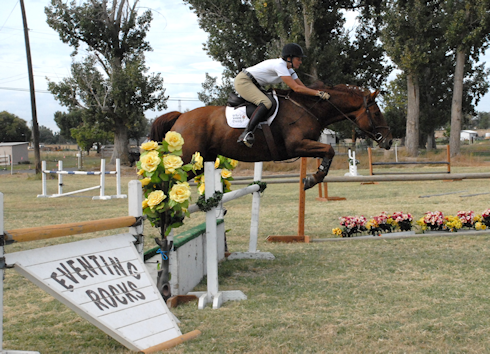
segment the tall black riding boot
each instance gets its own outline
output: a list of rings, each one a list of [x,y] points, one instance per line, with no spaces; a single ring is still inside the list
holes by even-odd
[[[255,139],[254,132],[259,123],[266,119],[267,113],[269,109],[262,103],[257,106],[250,119],[249,123],[247,127],[238,138],[237,143],[241,143],[250,148],[253,146]]]

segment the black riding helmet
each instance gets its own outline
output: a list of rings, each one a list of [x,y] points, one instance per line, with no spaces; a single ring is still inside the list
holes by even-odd
[[[303,58],[301,57],[306,57],[301,46],[295,43],[290,43],[288,44],[287,44],[283,47],[281,56],[285,61],[289,61],[286,59],[294,57],[298,57]]]

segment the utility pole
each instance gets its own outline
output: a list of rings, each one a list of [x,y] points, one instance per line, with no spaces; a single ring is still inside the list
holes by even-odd
[[[27,60],[28,68],[28,72],[30,91],[31,104],[32,120],[33,142],[35,155],[35,164],[36,174],[41,173],[41,164],[39,144],[39,128],[37,118],[37,114],[35,96],[35,91],[33,73],[29,39],[27,21],[24,3],[24,0],[20,0],[23,23],[25,42]]]

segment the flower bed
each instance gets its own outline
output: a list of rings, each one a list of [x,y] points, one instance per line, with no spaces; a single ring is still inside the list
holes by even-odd
[[[374,236],[379,236],[399,231],[412,231],[414,218],[410,213],[396,212],[389,214],[386,212],[382,212],[378,215],[372,216],[369,221],[363,216],[346,216],[340,217],[340,228],[335,228],[331,231],[334,235],[342,237],[349,237],[360,236],[364,234],[370,234]],[[441,211],[428,212],[416,222],[422,232],[431,231],[441,231],[456,232],[461,229],[474,230],[484,230],[490,226],[490,208],[477,215],[474,211],[458,211],[456,215],[444,216]]]

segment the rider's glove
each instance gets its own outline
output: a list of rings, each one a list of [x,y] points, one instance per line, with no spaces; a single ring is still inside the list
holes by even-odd
[[[318,91],[317,96],[318,96],[322,99],[324,100],[328,100],[330,97],[330,95],[326,92],[322,91]]]

